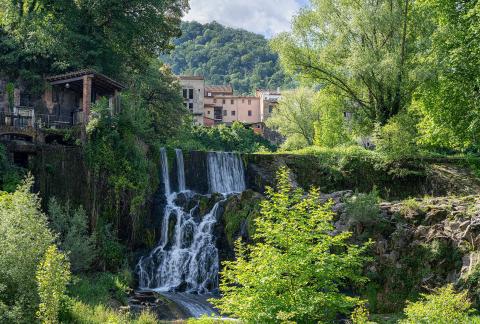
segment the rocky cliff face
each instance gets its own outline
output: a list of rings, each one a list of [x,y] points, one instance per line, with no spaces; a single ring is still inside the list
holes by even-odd
[[[437,197],[410,199],[394,202],[383,202],[369,209],[370,213],[360,217],[349,214],[348,203],[355,194],[349,190],[322,195],[322,203],[333,199],[333,209],[337,214],[335,224],[337,231],[349,231],[353,233],[352,240],[358,242],[374,241],[370,251],[372,261],[365,267],[365,272],[369,279],[369,283],[363,287],[355,287],[356,292],[365,296],[375,312],[395,312],[403,309],[406,300],[413,299],[421,292],[425,292],[448,283],[452,283],[469,289],[472,298],[478,302],[480,298],[480,290],[478,282],[480,275],[480,229],[480,196],[476,195],[460,197]],[[259,204],[263,197],[256,192],[250,191],[238,197],[232,198],[226,203],[224,216],[221,223],[227,240],[223,245],[225,258],[232,258],[232,241],[239,237],[251,242],[251,233],[255,231],[254,220],[259,214]]]

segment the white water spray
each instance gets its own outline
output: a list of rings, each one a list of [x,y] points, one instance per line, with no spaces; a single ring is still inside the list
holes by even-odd
[[[176,155],[177,169],[178,187],[180,192],[185,191],[186,189],[185,174],[184,161],[183,154],[182,150],[178,149],[175,149]]]
[[[243,164],[239,155],[234,153],[216,152],[209,152],[207,157],[208,161],[208,176],[210,192],[225,193],[236,193],[244,191],[246,186],[245,183],[245,177]]]
[[[219,264],[218,251],[215,244],[214,228],[222,210],[221,206],[228,194],[245,190],[245,184],[243,164],[239,155],[228,153],[208,153],[208,176],[210,192],[222,193],[224,198],[217,202],[206,215],[198,215],[199,209],[199,195],[191,191],[186,191],[183,155],[181,150],[176,150],[176,159],[179,188],[180,193],[171,192],[166,151],[162,148],[161,157],[163,182],[165,186],[166,205],[162,217],[162,230],[160,240],[157,246],[148,256],[141,258],[137,266],[140,288],[146,290],[167,291],[183,291],[204,294],[218,288],[218,278]]]

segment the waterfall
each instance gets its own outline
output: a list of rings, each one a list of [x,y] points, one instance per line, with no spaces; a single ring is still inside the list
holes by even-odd
[[[178,184],[179,191],[181,192],[186,190],[185,174],[184,165],[183,153],[181,149],[175,149],[176,155],[177,168]]]
[[[169,175],[169,171],[167,153],[165,148],[161,148],[160,150],[160,154],[162,170],[162,177],[164,185],[164,189],[165,195],[168,197],[170,195],[171,191]]]
[[[227,193],[236,193],[244,191],[246,186],[245,183],[245,177],[243,164],[240,156],[234,153],[216,152],[209,152],[207,157],[208,167],[208,176],[210,192]]]
[[[214,227],[223,210],[222,205],[230,194],[245,190],[245,184],[243,164],[239,155],[230,153],[208,153],[207,157],[209,186],[212,193],[217,192],[223,194],[220,198],[205,215],[200,215],[201,207],[201,201],[205,202],[211,199],[210,195],[204,196],[185,189],[185,176],[182,150],[176,150],[179,192],[171,192],[168,171],[168,162],[165,149],[161,149],[161,164],[165,189],[166,205],[162,216],[162,226],[158,245],[151,251],[149,255],[141,258],[137,265],[136,269],[139,279],[139,285],[141,289],[164,292],[181,291],[203,294],[218,288],[219,259],[214,234]]]

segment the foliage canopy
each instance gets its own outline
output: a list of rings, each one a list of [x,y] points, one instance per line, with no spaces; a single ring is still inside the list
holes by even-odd
[[[345,295],[339,291],[348,283],[365,281],[360,272],[365,258],[363,254],[367,246],[350,245],[347,240],[351,235],[347,232],[336,235],[331,234],[333,230],[331,204],[319,204],[319,191],[313,188],[305,197],[302,189],[294,189],[290,183],[288,170],[284,168],[279,171],[277,190],[267,188],[267,199],[261,204],[261,217],[256,218],[255,244],[247,247],[238,240],[236,244],[236,260],[224,262],[220,287],[223,295],[219,300],[210,300],[223,312],[249,322],[271,323],[281,321],[308,322],[319,322],[331,320],[339,313],[347,313],[360,301],[356,298]]]
[[[203,75],[209,84],[231,84],[238,93],[252,93],[258,88],[274,89],[278,87],[289,88],[294,85],[291,78],[285,75],[279,63],[278,56],[269,48],[267,40],[262,36],[244,30],[225,27],[216,22],[201,24],[197,22],[183,22],[181,26],[182,36],[174,40],[175,50],[169,55],[162,56],[165,62],[171,65],[173,70],[177,74]]]

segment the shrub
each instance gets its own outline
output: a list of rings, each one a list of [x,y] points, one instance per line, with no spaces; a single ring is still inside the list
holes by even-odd
[[[437,289],[433,294],[422,294],[422,300],[415,302],[409,302],[404,310],[406,317],[401,323],[406,324],[423,324],[437,323],[441,324],[446,323],[468,323],[473,321],[469,316],[471,304],[467,297],[467,292],[456,293],[452,285]]]
[[[117,235],[112,229],[112,224],[99,224],[95,232],[97,245],[97,249],[98,261],[101,268],[105,271],[116,271],[120,269],[123,265],[126,259],[126,249],[124,245],[120,243]]]
[[[187,320],[187,324],[216,324],[229,323],[234,322],[230,320],[226,320],[219,318],[215,318],[213,315],[211,316],[204,315],[199,318],[191,318]]]
[[[398,159],[410,157],[419,153],[417,144],[418,136],[417,123],[418,119],[412,114],[407,112],[403,112],[389,119],[387,124],[382,127],[377,126],[375,137],[375,142],[377,149],[389,159]]]
[[[319,204],[319,190],[313,189],[305,196],[301,189],[293,189],[290,183],[287,169],[283,168],[279,171],[277,191],[267,188],[267,199],[261,203],[261,217],[256,218],[255,244],[247,247],[239,241],[236,242],[236,260],[224,262],[220,286],[222,298],[210,300],[223,312],[245,321],[258,323],[294,321],[303,322],[319,322],[331,320],[341,313],[348,313],[360,301],[356,298],[342,294],[338,291],[348,283],[362,283],[364,279],[360,273],[366,258],[362,255],[367,247],[347,244],[350,233],[342,233],[336,236],[330,234],[334,229],[332,222],[333,214],[330,204]]]
[[[39,303],[35,274],[38,266],[47,249],[54,241],[54,237],[47,225],[47,218],[40,210],[40,203],[37,195],[31,193],[33,178],[27,178],[21,186],[12,194],[0,193],[0,322],[14,323],[19,322],[34,322],[35,311]]]
[[[71,284],[68,288],[68,299],[61,318],[62,323],[80,323],[97,324],[110,323],[121,324],[158,323],[154,318],[153,314],[147,312],[143,313],[136,317],[132,314],[121,309],[120,306],[127,305],[128,301],[129,285],[131,282],[131,274],[125,270],[115,274],[106,272],[84,275],[74,276]]]
[[[12,163],[8,157],[7,150],[6,152],[5,146],[0,144],[0,188],[5,191],[10,192],[14,192],[24,177],[25,173],[24,169],[16,166]]]
[[[59,317],[60,307],[66,288],[66,286],[70,279],[70,271],[68,261],[65,255],[59,252],[55,245],[51,245],[47,250],[43,259],[38,268],[36,275],[40,300],[39,310],[37,312],[37,316],[42,323],[49,324],[59,323]]]
[[[358,227],[362,226],[368,229],[372,229],[377,227],[380,225],[384,225],[380,217],[380,210],[378,206],[379,200],[379,196],[378,192],[375,188],[374,190],[367,194],[363,193],[357,193],[346,201],[345,211],[348,218],[348,223],[350,226],[354,226]],[[360,228],[357,228],[358,234],[362,234]]]
[[[351,316],[352,323],[355,324],[373,324],[374,322],[369,321],[369,313],[365,305],[359,305],[353,312]]]
[[[88,234],[88,218],[84,209],[80,207],[74,210],[71,207],[69,202],[62,206],[55,198],[49,200],[48,208],[48,212],[50,220],[50,225],[54,232],[59,233],[59,246],[68,254],[71,264],[71,268],[73,272],[85,271],[89,269],[95,257],[95,237]]]

